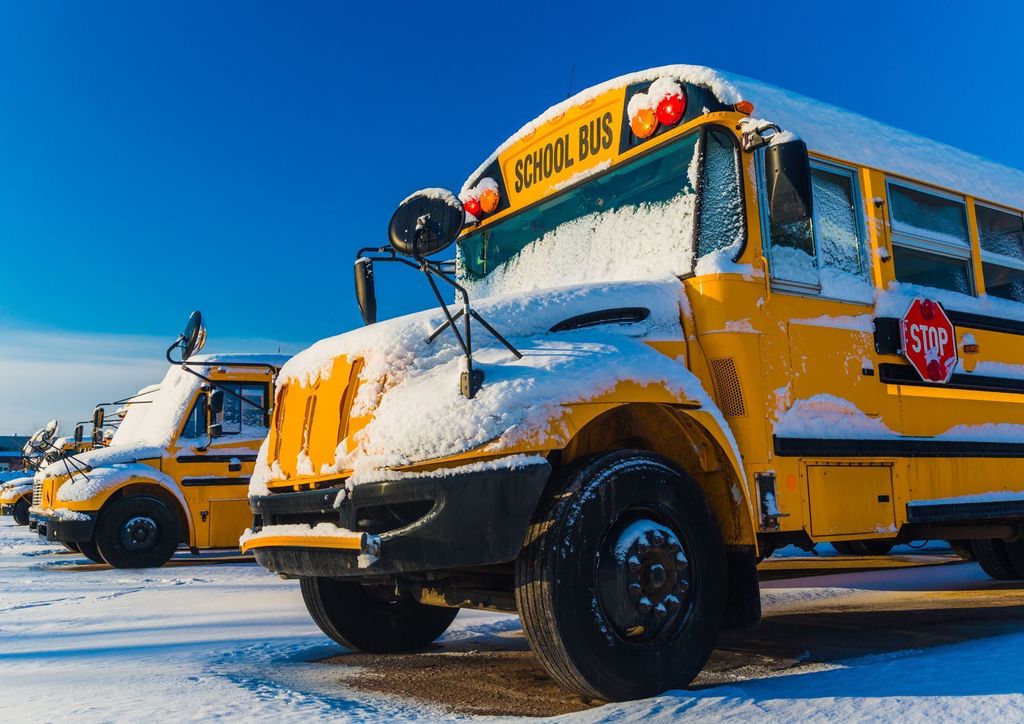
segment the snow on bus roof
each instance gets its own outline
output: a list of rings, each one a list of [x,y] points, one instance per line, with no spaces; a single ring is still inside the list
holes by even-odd
[[[751,101],[757,115],[799,135],[811,151],[964,193],[994,202],[1024,209],[1024,171],[1002,165],[988,159],[818,100],[737,74],[721,73],[722,77],[737,88],[745,100]]]
[[[497,148],[468,179],[462,189],[464,193],[501,153],[548,121],[608,91],[670,75],[689,83],[708,88],[724,103],[751,101],[756,115],[778,125],[785,131],[794,132],[806,142],[811,151],[975,196],[982,199],[1024,210],[1024,171],[1002,165],[988,159],[815,99],[740,75],[693,65],[667,65],[620,76],[587,89],[552,107],[525,125]]]

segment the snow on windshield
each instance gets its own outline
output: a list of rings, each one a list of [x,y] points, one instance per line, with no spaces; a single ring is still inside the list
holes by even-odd
[[[138,430],[148,411],[153,405],[153,401],[158,395],[159,385],[151,385],[141,389],[125,406],[126,410],[125,415],[116,429],[110,443],[112,445],[120,445],[137,439]]]

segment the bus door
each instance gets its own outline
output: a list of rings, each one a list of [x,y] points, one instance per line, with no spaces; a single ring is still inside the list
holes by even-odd
[[[885,439],[898,420],[898,400],[888,396],[878,380],[878,361],[874,341],[875,293],[870,281],[867,234],[857,169],[811,160],[813,220],[784,226],[771,222],[763,192],[761,199],[763,239],[770,272],[771,295],[765,309],[788,338],[788,384],[778,391],[775,403],[779,418],[774,430],[773,442],[776,456],[802,459],[799,475],[807,493],[806,510],[811,534],[816,537],[864,537],[894,530],[893,467],[871,438]]]
[[[234,393],[225,392],[222,435],[211,440],[206,435],[206,395],[198,395],[185,430],[194,439],[204,439],[210,443],[207,447],[193,445],[182,449],[176,457],[180,474],[179,481],[191,507],[200,547],[223,548],[237,548],[239,535],[251,524],[251,514],[248,503],[248,486],[259,447],[267,434],[268,422],[263,411],[269,398],[269,385],[264,382],[226,382],[218,384]]]

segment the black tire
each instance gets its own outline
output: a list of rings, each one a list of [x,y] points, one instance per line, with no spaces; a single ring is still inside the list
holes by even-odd
[[[836,551],[844,555],[859,556],[879,556],[886,555],[890,552],[894,545],[894,541],[879,539],[861,540],[833,542],[831,544]]]
[[[77,544],[79,551],[87,558],[94,563],[103,564],[107,563],[100,554],[97,545],[94,541],[79,541]]]
[[[1024,540],[1017,540],[1010,542],[1004,542],[1004,548],[1011,564],[1012,568],[1016,573],[1016,579],[1024,579]]]
[[[411,598],[396,595],[392,586],[367,586],[358,582],[321,577],[300,578],[301,592],[309,613],[322,631],[329,637],[346,648],[372,653],[392,653],[418,650],[427,647],[445,632],[458,614],[458,609],[423,605]]]
[[[62,542],[62,545],[69,551],[77,553],[81,553],[81,550],[78,543],[74,542]]]
[[[971,561],[975,560],[970,540],[949,540],[948,543],[952,551],[963,560],[967,561]]]
[[[105,561],[115,568],[148,568],[161,566],[170,559],[181,540],[180,527],[177,516],[162,500],[144,495],[131,495],[116,500],[101,512],[96,529],[95,540],[99,553]]]
[[[12,514],[14,522],[20,526],[27,526],[29,523],[29,513],[30,503],[26,498],[22,497],[14,505]]]
[[[703,492],[691,478],[665,458],[628,449],[591,458],[570,469],[536,515],[515,568],[517,606],[529,644],[549,674],[563,686],[591,699],[624,700],[646,697],[689,684],[706,663],[718,635],[725,605],[727,565],[721,535]]]
[[[858,555],[854,549],[851,542],[847,541],[835,541],[830,544],[838,554],[851,556]]]
[[[999,539],[976,539],[971,542],[971,547],[975,558],[985,573],[995,580],[1012,580],[1021,578],[1007,550],[1006,543]]]

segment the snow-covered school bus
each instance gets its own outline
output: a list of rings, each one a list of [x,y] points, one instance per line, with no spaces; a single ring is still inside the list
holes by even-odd
[[[181,544],[198,553],[199,549],[236,548],[250,517],[245,493],[258,449],[267,433],[274,376],[287,357],[279,355],[236,354],[200,355],[206,332],[196,312],[184,332],[168,350],[169,370],[138,416],[127,415],[110,445],[52,463],[36,476],[30,515],[40,536],[72,546],[94,561],[120,568],[157,567],[167,562]],[[96,427],[105,422],[97,407]],[[175,360],[171,353],[179,349],[182,358]]]
[[[421,648],[443,632],[461,606],[518,612],[529,644],[552,677],[585,696],[624,700],[687,685],[704,665],[721,628],[755,626],[761,614],[755,561],[780,546],[930,539],[967,541],[984,569],[996,578],[1024,578],[1024,173],[780,89],[696,66],[669,66],[618,78],[557,104],[508,140],[472,174],[458,197],[433,188],[403,201],[389,224],[389,243],[362,250],[356,264],[357,299],[368,323],[375,321],[374,275],[411,266],[451,305],[327,338],[289,361],[278,378],[276,414],[249,487],[255,523],[242,542],[270,570],[299,579],[306,606],[324,632],[342,644],[371,652]],[[434,260],[457,238],[455,262]]]
[[[10,515],[17,525],[29,525],[30,521],[29,511],[33,487],[33,477],[43,467],[59,458],[65,453],[73,451],[81,439],[81,431],[75,428],[79,438],[57,437],[59,426],[58,420],[52,420],[34,432],[27,440],[22,451],[22,474],[8,480],[0,485],[0,515]]]
[[[108,419],[108,426],[104,428],[102,416],[98,418],[94,415],[92,433],[87,439],[83,433],[85,423],[77,423],[72,436],[57,437],[59,426],[55,419],[31,435],[23,450],[24,471],[29,475],[20,475],[0,485],[0,515],[10,515],[18,525],[28,525],[35,529],[30,512],[36,477],[44,467],[70,454],[79,453],[110,444],[123,423],[127,422],[126,431],[131,429],[132,421],[141,417],[144,404],[148,402],[148,396],[155,390],[155,386],[141,389],[136,395],[114,403],[100,403],[99,407],[113,404],[118,408],[114,420]]]

